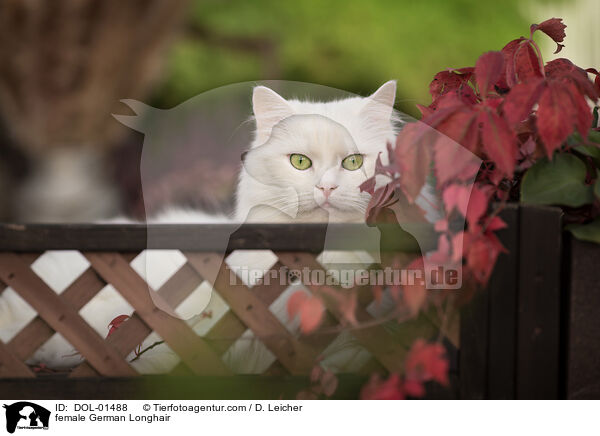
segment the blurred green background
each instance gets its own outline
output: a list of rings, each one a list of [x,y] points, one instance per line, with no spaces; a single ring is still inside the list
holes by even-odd
[[[535,13],[529,12],[534,4],[545,4],[524,0],[484,1],[478,0],[430,0],[426,1],[388,0],[369,1],[351,0],[320,1],[310,0],[295,2],[264,0],[251,2],[240,0],[195,0],[192,5],[181,36],[170,52],[166,68],[166,77],[153,94],[152,103],[161,107],[171,107],[203,91],[230,83],[261,79],[283,79],[317,83],[363,94],[371,93],[380,84],[391,79],[399,80],[399,110],[416,115],[414,103],[428,103],[428,84],[435,73],[446,68],[472,65],[482,52],[502,48],[508,41],[527,33]]]
[[[500,49],[509,41],[529,33],[529,25],[555,16],[564,18],[567,25],[566,49],[560,53],[583,67],[600,67],[597,26],[600,16],[600,0],[377,0],[287,1],[265,0],[55,0],[51,2],[0,1],[0,220],[35,221],[92,221],[120,214],[142,218],[144,210],[139,168],[144,137],[116,121],[111,114],[132,115],[121,99],[136,99],[162,109],[170,109],[204,92],[233,83],[269,80],[287,80],[323,85],[368,96],[384,82],[394,78],[398,84],[397,110],[419,117],[415,104],[429,104],[428,85],[437,71],[473,65],[481,53]],[[229,150],[236,158],[225,171],[213,163],[206,165],[213,170],[179,168],[176,174],[156,174],[151,187],[146,183],[146,201],[154,191],[166,203],[179,203],[179,199],[193,197],[188,203],[198,208],[213,204],[216,211],[231,203],[231,197],[214,198],[211,181],[226,179],[232,190],[235,184],[239,152]],[[555,45],[545,35],[537,35],[546,61],[552,58]],[[196,144],[211,136],[208,130],[191,141]]]

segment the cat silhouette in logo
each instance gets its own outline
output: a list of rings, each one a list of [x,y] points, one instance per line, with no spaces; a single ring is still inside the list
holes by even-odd
[[[6,410],[6,426],[8,433],[14,433],[18,424],[22,419],[21,425],[31,427],[40,427],[40,421],[43,428],[48,428],[49,425],[50,411],[34,403],[28,402],[18,402],[11,405],[2,405]]]

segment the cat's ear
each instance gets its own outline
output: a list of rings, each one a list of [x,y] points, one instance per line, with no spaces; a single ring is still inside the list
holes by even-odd
[[[391,119],[392,113],[396,95],[396,80],[392,80],[385,83],[366,99],[367,103],[363,109],[364,114],[373,119],[378,119],[387,122]]]
[[[273,90],[264,86],[256,86],[253,91],[253,111],[256,122],[256,133],[258,142],[262,144],[269,138],[272,128],[279,122],[293,114],[293,110],[287,101]]]

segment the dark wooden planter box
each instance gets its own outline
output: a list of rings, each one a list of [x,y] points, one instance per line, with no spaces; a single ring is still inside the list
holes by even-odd
[[[435,385],[428,388],[428,398],[510,399],[553,398],[600,398],[599,373],[600,369],[599,322],[596,312],[600,306],[599,277],[600,247],[572,240],[562,232],[561,213],[557,208],[509,206],[500,214],[509,226],[500,232],[500,237],[509,253],[500,256],[487,290],[479,292],[461,313],[459,350],[449,348],[451,360],[451,386],[447,389]],[[306,375],[269,375],[255,376],[213,376],[73,377],[0,378],[0,398],[65,399],[74,398],[268,398],[289,397],[308,384]],[[25,228],[5,225],[0,227],[0,252],[24,253],[49,249],[77,249],[88,252],[116,251],[133,252],[148,248],[144,226],[111,227],[93,226],[34,226]],[[276,252],[288,251],[315,253],[322,249],[325,227],[310,225],[290,229],[285,226],[246,226],[231,237],[228,250],[247,248],[269,248]],[[209,252],[216,232],[230,232],[231,228],[219,227],[204,228],[192,238],[179,227],[167,226],[154,241],[154,248],[177,248],[192,251],[200,245]],[[367,374],[345,374],[340,376],[340,385],[335,398],[356,398],[361,386],[367,379]],[[385,249],[414,252],[414,240],[399,238]]]
[[[569,238],[566,245],[568,264],[568,297],[565,302],[568,319],[568,328],[564,333],[567,346],[565,351],[567,359],[566,370],[566,397],[570,399],[600,399],[600,245]]]

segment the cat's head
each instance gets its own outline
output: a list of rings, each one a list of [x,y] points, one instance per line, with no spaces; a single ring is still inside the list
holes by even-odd
[[[355,97],[328,102],[311,102],[285,99],[270,89],[262,86],[256,87],[253,94],[253,107],[256,124],[256,136],[251,148],[245,156],[238,192],[238,218],[254,221],[363,221],[370,194],[360,192],[359,185],[374,173],[376,159],[381,152],[385,162],[386,143],[393,141],[397,129],[393,108],[396,90],[396,83],[392,81],[386,83],[370,96],[365,98]]]

